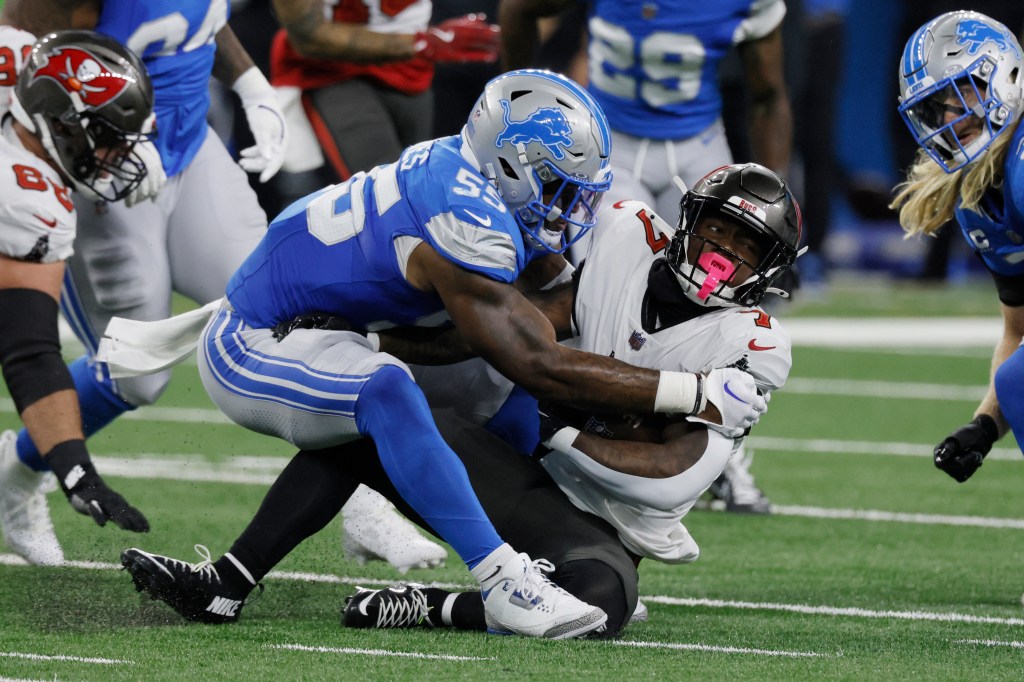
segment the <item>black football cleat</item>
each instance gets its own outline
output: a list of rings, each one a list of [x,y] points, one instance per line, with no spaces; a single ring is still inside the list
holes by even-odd
[[[168,557],[154,554],[135,548],[124,550],[121,555],[122,566],[130,573],[137,591],[147,593],[151,599],[158,599],[166,603],[187,620],[197,622],[215,624],[231,623],[237,621],[245,601],[245,595],[234,594],[225,587],[210,560],[209,551],[203,545],[196,545],[196,550],[204,560],[196,565]]]
[[[419,626],[434,627],[429,618],[429,610],[423,585],[411,583],[378,590],[358,587],[356,593],[346,598],[346,603],[343,609],[342,622],[344,626],[354,628],[410,628]]]

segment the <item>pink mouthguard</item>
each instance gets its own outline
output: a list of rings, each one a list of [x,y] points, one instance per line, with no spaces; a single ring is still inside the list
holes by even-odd
[[[702,301],[707,299],[713,290],[723,281],[729,280],[735,271],[735,266],[726,258],[720,254],[712,252],[704,252],[698,260],[698,265],[708,273],[697,295]]]

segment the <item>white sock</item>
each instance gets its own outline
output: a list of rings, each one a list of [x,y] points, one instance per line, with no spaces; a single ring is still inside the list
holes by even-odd
[[[503,575],[506,565],[515,562],[520,562],[519,556],[509,544],[505,543],[496,549],[472,569],[471,573],[480,585],[482,590],[486,592],[499,583]]]

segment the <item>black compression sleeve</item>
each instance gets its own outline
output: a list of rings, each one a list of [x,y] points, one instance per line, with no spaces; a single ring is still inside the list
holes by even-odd
[[[0,362],[6,384],[19,413],[37,401],[59,391],[74,388],[71,375],[61,356],[57,323],[58,309],[56,301],[48,295],[35,289],[0,289],[0,320],[4,321],[4,333],[0,335]]]
[[[1024,275],[1008,276],[990,272],[995,282],[1000,302],[1009,307],[1019,307],[1024,305]]]

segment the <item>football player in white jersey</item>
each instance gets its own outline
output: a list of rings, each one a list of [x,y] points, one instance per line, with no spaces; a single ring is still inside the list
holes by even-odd
[[[74,384],[61,356],[57,324],[59,294],[66,261],[73,252],[77,218],[71,191],[99,200],[120,201],[145,179],[146,167],[135,151],[153,128],[153,89],[146,69],[135,55],[106,36],[87,31],[69,31],[45,35],[26,52],[19,48],[28,35],[5,28],[3,37],[15,44],[0,50],[6,64],[25,62],[13,84],[5,73],[3,84],[14,91],[2,93],[11,110],[0,122],[0,293],[0,319],[4,319],[4,332],[0,337],[0,366],[18,413],[73,507],[102,525],[110,521],[125,529],[143,533],[150,528],[144,516],[106,485],[93,466],[85,445]],[[22,519],[25,523],[3,524],[5,541],[33,564],[60,565],[64,557],[54,537],[44,496],[38,494],[39,474],[22,465],[13,449],[13,432],[7,431],[0,446],[0,514],[6,519]]]
[[[536,400],[519,421],[532,435],[531,451],[544,438],[533,459],[480,427],[479,386],[463,374],[464,362],[452,388],[443,386],[440,398],[433,381],[423,384],[424,394],[450,408],[433,412],[440,431],[462,461],[484,509],[501,535],[520,549],[550,560],[556,584],[608,614],[608,636],[619,632],[637,608],[637,562],[644,557],[672,564],[696,560],[699,548],[679,521],[720,473],[745,434],[696,418],[572,412],[545,406],[547,415],[538,429]],[[559,336],[577,347],[649,368],[703,372],[727,365],[744,369],[765,395],[784,385],[791,363],[789,338],[778,322],[756,306],[796,258],[800,231],[799,210],[783,180],[767,169],[751,164],[722,168],[705,177],[684,199],[679,228],[674,231],[642,202],[621,201],[599,214],[599,234],[577,279],[532,299],[553,323]],[[246,552],[246,561],[266,571],[338,513],[347,493],[360,481],[383,493],[428,531],[431,525],[406,504],[390,482],[369,438],[335,447],[301,451],[281,474],[235,547]],[[345,623],[354,627],[408,627],[421,624],[483,630],[486,620],[478,593],[454,593],[412,585],[394,590],[359,590],[346,608]],[[446,349],[421,351],[387,333],[380,333],[381,347],[414,361],[460,351],[457,337],[445,336]],[[479,382],[506,396],[510,388],[494,380],[486,364],[476,360]],[[302,507],[297,509],[288,490],[303,490]]]
[[[691,187],[707,170],[734,162],[721,117],[720,65],[732,49],[738,51],[750,100],[748,121],[753,160],[783,175],[788,169],[792,144],[792,115],[783,72],[782,22],[787,10],[784,0],[659,0],[589,0],[587,59],[589,70],[588,88],[608,116],[613,142],[612,170],[616,178],[605,200],[635,199],[647,202],[659,215],[674,215],[677,199],[673,178],[677,176]],[[552,15],[581,0],[505,0],[499,10],[504,67],[511,68],[530,66],[537,41],[537,18]],[[749,459],[741,449],[711,491],[729,512],[770,513],[770,503],[749,473]],[[570,251],[575,264],[587,253],[586,237]]]

